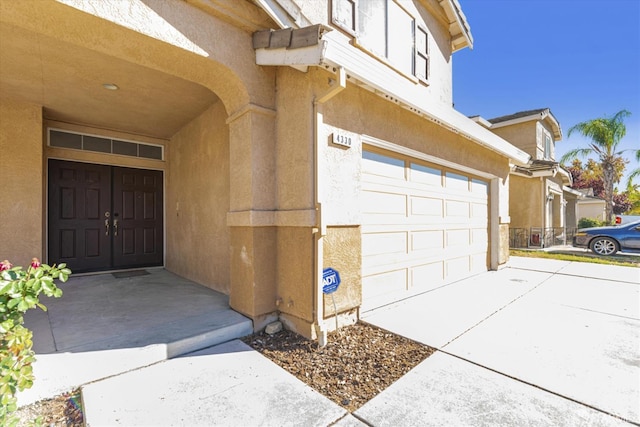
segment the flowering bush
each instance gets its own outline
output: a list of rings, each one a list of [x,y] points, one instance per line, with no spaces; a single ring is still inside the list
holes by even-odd
[[[33,258],[32,262],[26,271],[21,267],[13,267],[9,261],[5,260],[0,263],[0,425],[4,426],[17,424],[17,420],[12,414],[17,408],[16,392],[32,387],[34,378],[31,364],[35,361],[35,355],[32,349],[32,332],[23,326],[24,320],[23,315],[27,310],[38,307],[46,311],[46,307],[39,302],[39,295],[43,293],[48,296],[59,297],[63,294],[54,282],[55,278],[65,283],[71,272],[64,264],[49,266],[41,263],[37,258]]]

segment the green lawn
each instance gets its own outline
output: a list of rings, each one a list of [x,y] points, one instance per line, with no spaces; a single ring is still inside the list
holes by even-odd
[[[528,257],[554,259],[567,261],[584,262],[632,267],[636,267],[640,268],[640,257],[619,254],[609,257],[598,256],[591,253],[573,253],[565,251],[559,251],[521,250],[513,249],[509,251],[511,256]]]

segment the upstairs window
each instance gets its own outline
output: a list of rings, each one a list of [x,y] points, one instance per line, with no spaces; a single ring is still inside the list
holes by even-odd
[[[429,58],[428,53],[428,38],[426,30],[416,26],[415,18],[395,0],[332,0],[333,7],[332,11],[333,23],[356,37],[356,41],[359,46],[375,56],[385,60],[392,67],[405,74],[414,76],[423,81],[428,79]]]
[[[544,157],[547,160],[553,160],[551,151],[552,143],[550,135],[549,135],[545,133]]]

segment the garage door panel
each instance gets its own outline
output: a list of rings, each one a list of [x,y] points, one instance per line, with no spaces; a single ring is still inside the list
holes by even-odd
[[[471,272],[476,274],[481,273],[486,271],[487,260],[487,256],[485,252],[476,253],[471,255]]]
[[[407,250],[407,232],[393,232],[391,233],[382,233],[366,234],[362,236],[362,257],[368,257],[378,255],[388,255],[396,253],[406,254]]]
[[[477,203],[472,203],[471,206],[471,217],[486,221],[488,217],[488,211],[486,203],[485,204]]]
[[[381,306],[393,302],[407,292],[407,269],[390,271],[383,274],[379,274],[366,277],[363,277],[363,285],[362,289],[363,303],[363,309],[369,309]]]
[[[376,191],[363,191],[362,198],[362,212],[366,214],[392,214],[406,216],[406,196],[402,194],[385,193]]]
[[[445,236],[446,234],[446,250],[453,247],[468,248],[470,245],[470,233],[468,229],[464,229],[460,230],[447,230]]]
[[[365,154],[363,161],[362,190],[362,240],[363,312],[420,293],[425,292],[456,280],[487,270],[488,234],[488,214],[489,186],[487,182],[469,176],[463,173],[415,163],[411,160],[378,155],[372,156]]]
[[[472,179],[471,184],[471,192],[478,196],[482,197],[486,199],[488,196],[489,191],[489,187],[487,182],[476,179]]]
[[[445,268],[443,260],[437,262],[416,266],[411,269],[411,278],[410,289],[414,291],[425,292],[436,288],[444,284],[445,278]]]
[[[486,229],[471,229],[471,242],[474,247],[479,247],[486,248],[488,244],[488,234]]]
[[[422,197],[410,197],[411,207],[410,211],[411,215],[425,216],[436,217],[442,218],[444,213],[443,200],[438,198]]]
[[[445,263],[446,279],[449,281],[469,276],[471,273],[471,256],[462,256],[464,257],[453,258],[446,260]]]
[[[467,176],[459,174],[452,172],[446,172],[445,177],[445,186],[448,190],[457,191],[469,191],[469,179]]]
[[[467,202],[448,200],[445,202],[446,212],[446,217],[455,217],[470,218],[470,204]]]
[[[442,187],[442,170],[412,163],[410,166],[411,170],[410,171],[409,181],[428,185],[434,187]]]
[[[363,152],[362,171],[368,174],[405,180],[405,163],[403,160],[383,155],[382,154],[365,151]]]
[[[444,249],[444,232],[441,230],[428,230],[426,231],[416,231],[411,233],[411,250],[414,252],[427,250],[430,251],[437,249]]]

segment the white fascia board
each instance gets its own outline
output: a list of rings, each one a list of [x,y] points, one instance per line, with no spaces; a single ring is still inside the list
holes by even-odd
[[[453,27],[459,30],[459,34],[454,34],[450,27],[450,32],[452,36],[452,45],[453,53],[465,47],[473,48],[473,38],[470,29],[458,0],[440,0],[440,4],[446,11],[446,15],[453,15],[454,17]],[[459,39],[463,39],[459,42],[458,42]]]
[[[472,116],[474,117],[470,117],[470,119],[488,129],[489,129],[492,127],[492,123],[480,116]]]
[[[538,113],[527,116],[525,116],[501,122],[496,123],[492,123],[492,128],[498,128],[511,125],[522,123],[535,120],[542,120],[542,115]]]
[[[541,121],[548,120],[550,121],[554,136],[556,142],[562,139],[562,133],[560,125],[553,115],[548,112],[548,109],[540,113],[536,113],[518,118],[496,123],[492,123],[491,126],[493,128],[498,128],[526,122],[531,121]]]
[[[256,2],[279,27],[280,29],[289,28],[298,28],[298,26],[292,18],[280,5],[277,0],[255,0]]]
[[[567,186],[563,186],[563,191],[567,193],[575,195],[579,199],[584,199],[586,198],[585,194],[579,191],[573,189]]]
[[[283,48],[272,49],[262,48],[256,49],[256,65],[283,66],[290,66],[305,72],[309,66],[322,66],[328,42],[324,40],[320,40],[318,44],[311,46],[293,49]]]

